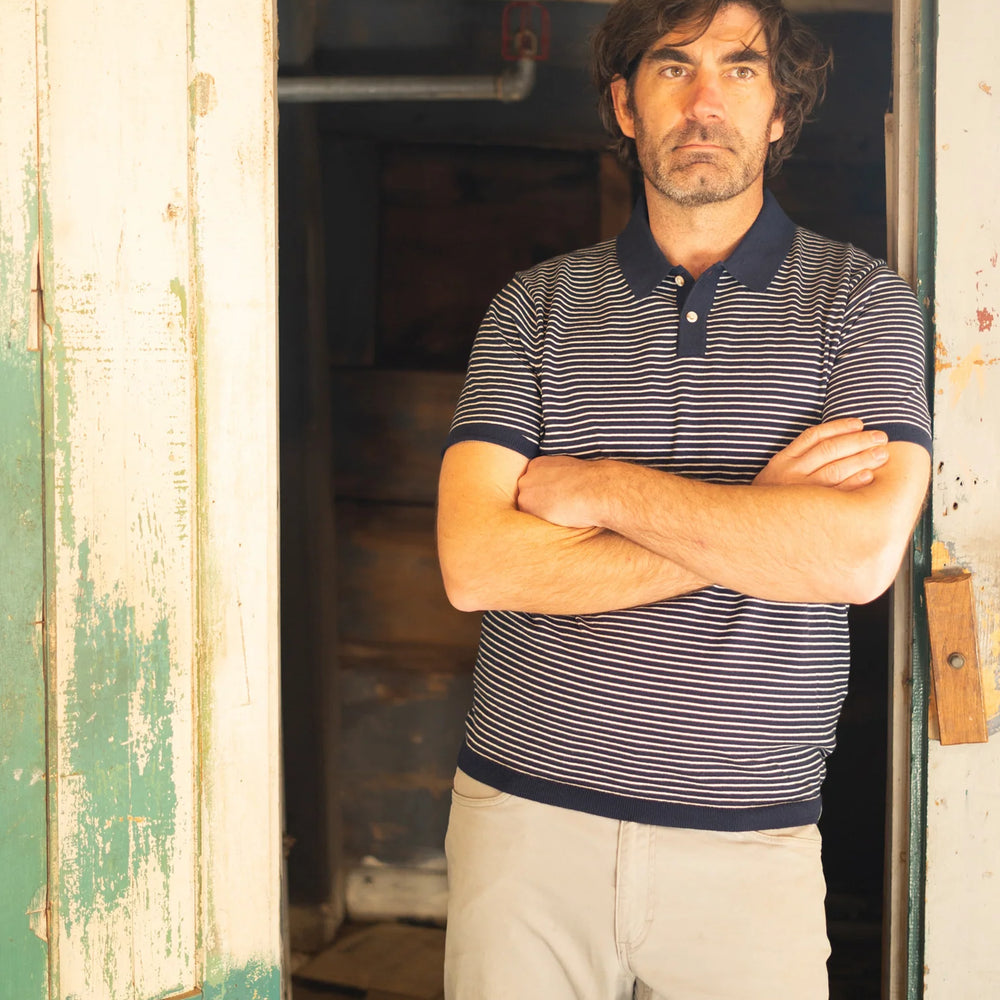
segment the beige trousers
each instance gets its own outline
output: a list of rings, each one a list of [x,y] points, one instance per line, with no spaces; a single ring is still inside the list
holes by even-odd
[[[828,957],[820,835],[815,826],[773,831],[726,833],[652,826],[612,820],[534,802],[496,791],[458,771],[446,840],[449,883],[444,992],[447,1000],[725,1000],[825,1000],[828,996],[826,961]]]

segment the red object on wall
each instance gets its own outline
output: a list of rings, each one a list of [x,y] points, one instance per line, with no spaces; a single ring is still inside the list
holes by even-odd
[[[541,61],[548,59],[550,42],[550,22],[549,13],[542,4],[533,0],[513,0],[504,7],[502,18],[502,55],[505,60],[514,61],[525,58]]]

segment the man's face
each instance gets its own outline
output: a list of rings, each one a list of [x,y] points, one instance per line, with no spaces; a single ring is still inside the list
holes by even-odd
[[[693,32],[682,27],[660,38],[644,55],[633,75],[631,91],[621,76],[611,83],[616,113],[622,132],[635,139],[640,166],[648,184],[669,200],[687,207],[728,200],[755,186],[760,187],[769,144],[783,135],[785,122],[774,114],[776,94],[770,78],[765,38],[757,14],[736,2],[720,10],[703,35],[687,45],[679,44]]]

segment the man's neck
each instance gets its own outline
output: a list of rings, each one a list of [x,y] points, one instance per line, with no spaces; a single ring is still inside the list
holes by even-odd
[[[645,187],[651,235],[670,264],[682,266],[696,279],[708,268],[729,256],[755,221],[763,205],[763,183],[759,181],[739,195],[726,201],[687,207],[667,199],[646,182]]]

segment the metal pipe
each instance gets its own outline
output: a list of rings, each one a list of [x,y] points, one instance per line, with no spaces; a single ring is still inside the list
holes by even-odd
[[[497,76],[382,76],[360,77],[278,77],[278,98],[280,102],[297,103],[328,102],[495,100],[507,103],[523,100],[531,93],[535,80],[535,60],[521,59]]]

